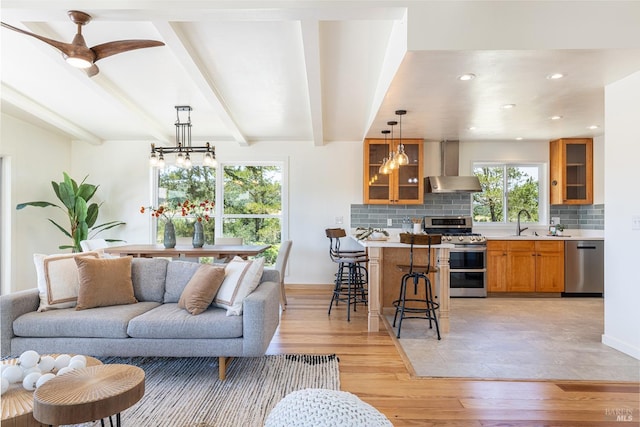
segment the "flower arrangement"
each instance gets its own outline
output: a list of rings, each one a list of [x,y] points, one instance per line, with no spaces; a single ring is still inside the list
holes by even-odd
[[[191,216],[195,218],[198,222],[209,221],[213,215],[213,211],[216,203],[208,200],[201,202],[186,200],[183,202],[178,203],[174,206],[169,206],[161,205],[156,208],[152,206],[146,207],[142,206],[140,209],[140,213],[144,214],[147,210],[151,212],[151,216],[160,219],[164,219],[169,222],[179,213],[181,217]]]
[[[182,204],[183,214],[185,211],[187,216],[188,215],[195,217],[198,222],[209,221],[213,215],[214,212],[215,202],[207,200],[200,202],[194,202],[187,200]]]

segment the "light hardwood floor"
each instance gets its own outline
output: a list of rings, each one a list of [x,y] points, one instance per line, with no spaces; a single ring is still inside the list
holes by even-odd
[[[366,308],[359,306],[357,312],[351,314],[351,322],[347,322],[344,304],[333,308],[330,318],[327,314],[331,286],[303,286],[287,285],[287,309],[282,314],[280,327],[268,350],[268,354],[300,353],[323,354],[337,354],[340,361],[341,389],[355,394],[385,414],[395,426],[589,426],[640,425],[640,384],[629,383],[569,381],[504,381],[412,378],[390,334],[386,331],[367,333]]]

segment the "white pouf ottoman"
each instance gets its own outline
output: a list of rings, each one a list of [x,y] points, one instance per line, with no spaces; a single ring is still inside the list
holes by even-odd
[[[361,400],[356,396],[348,392],[323,389],[306,389],[290,393],[281,400],[270,412],[265,423],[265,427],[326,427],[330,426],[343,427],[393,427],[393,425],[385,416],[372,406]]]

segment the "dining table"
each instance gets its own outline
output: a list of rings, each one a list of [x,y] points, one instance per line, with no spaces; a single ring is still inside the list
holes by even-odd
[[[267,250],[272,245],[208,245],[198,248],[188,245],[177,245],[172,248],[166,248],[161,244],[131,244],[109,247],[104,249],[105,253],[112,255],[140,257],[147,257],[195,258],[206,257],[211,257],[224,260],[225,263],[237,256],[244,259],[255,256]]]

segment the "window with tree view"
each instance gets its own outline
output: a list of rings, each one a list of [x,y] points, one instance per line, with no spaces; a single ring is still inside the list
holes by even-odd
[[[160,170],[158,178],[158,205],[171,207],[168,213],[175,212],[172,221],[175,227],[178,243],[190,244],[195,222],[199,213],[204,227],[205,245],[213,245],[216,237],[242,237],[244,244],[271,244],[271,248],[263,253],[266,264],[272,265],[275,261],[282,236],[283,223],[285,219],[283,215],[283,163],[220,164],[217,169],[204,166],[195,166],[189,169],[170,166]],[[157,242],[162,243],[165,221],[157,221]],[[186,200],[196,209],[183,210],[182,206]],[[215,208],[209,209],[212,203],[215,202]]]
[[[540,167],[536,165],[488,164],[474,164],[474,175],[479,178],[483,191],[473,195],[473,212],[474,222],[481,223],[502,223],[515,222],[519,211],[524,209],[530,214],[530,218],[523,216],[523,221],[537,223],[540,218],[539,206],[540,172]]]

